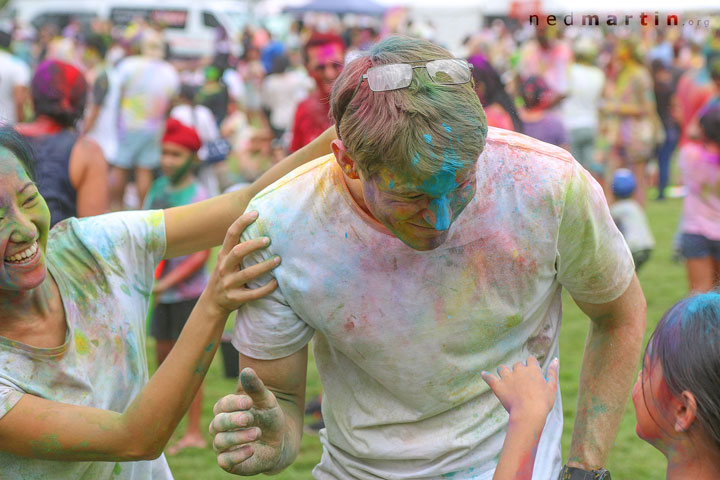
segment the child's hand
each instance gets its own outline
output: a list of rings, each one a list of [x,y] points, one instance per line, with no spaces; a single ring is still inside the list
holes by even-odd
[[[277,287],[277,281],[273,280],[256,289],[247,289],[246,283],[265,274],[279,265],[281,259],[277,256],[242,270],[242,261],[245,256],[269,245],[269,238],[255,238],[239,244],[240,238],[245,228],[257,218],[257,212],[241,215],[229,228],[218,256],[217,262],[202,296],[226,318],[232,311],[237,309],[244,303],[261,298],[270,293]]]
[[[517,362],[512,369],[502,364],[498,369],[498,377],[487,372],[482,372],[482,377],[488,384],[503,406],[512,417],[518,418],[542,420],[543,424],[554,404],[556,397],[558,378],[559,362],[557,358],[553,359],[548,369],[548,377],[546,381],[536,357],[530,356],[525,363]]]

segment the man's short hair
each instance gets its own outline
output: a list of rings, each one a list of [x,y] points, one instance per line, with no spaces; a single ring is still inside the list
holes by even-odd
[[[333,33],[324,33],[314,32],[305,44],[303,48],[303,58],[306,65],[308,61],[308,53],[309,49],[334,44],[339,45],[344,53],[346,49],[345,41],[338,35]]]
[[[330,102],[338,136],[362,173],[371,178],[383,167],[402,172],[434,175],[442,169],[458,169],[474,164],[484,147],[487,130],[485,115],[472,83],[457,85],[440,85],[432,82],[425,69],[414,69],[411,86],[397,90],[378,92],[371,91],[366,80],[357,86],[369,67],[380,65],[453,58],[447,50],[424,40],[403,36],[391,36],[375,45],[368,54],[359,57],[347,64],[333,86]]]

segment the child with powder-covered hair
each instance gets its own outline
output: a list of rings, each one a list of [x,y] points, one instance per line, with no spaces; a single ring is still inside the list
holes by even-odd
[[[720,294],[714,291],[685,298],[674,305],[661,318],[646,347],[642,366],[633,389],[632,396],[637,422],[636,431],[638,436],[659,450],[668,460],[666,480],[692,479],[697,480],[708,480],[720,478],[720,405],[717,392],[720,388]],[[557,370],[550,368],[547,382],[536,361],[531,357],[526,364],[515,364],[511,370],[503,364],[498,370],[498,377],[483,371],[482,376],[510,414],[510,424],[498,465],[493,479],[529,480],[532,476],[536,445],[546,417],[551,407],[557,382]],[[561,474],[561,480],[574,479],[572,469],[567,468]],[[594,478],[610,478],[608,472],[598,471]]]

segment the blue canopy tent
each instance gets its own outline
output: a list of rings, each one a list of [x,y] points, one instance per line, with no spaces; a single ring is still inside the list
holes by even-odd
[[[373,16],[381,16],[386,12],[386,7],[370,0],[314,0],[304,5],[288,7],[283,10],[286,13],[325,12],[339,14],[353,14]]]

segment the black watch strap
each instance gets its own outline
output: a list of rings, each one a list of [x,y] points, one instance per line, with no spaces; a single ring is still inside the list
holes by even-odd
[[[574,467],[568,467],[566,464],[560,472],[559,480],[611,480],[610,472],[608,470],[604,469],[589,471]]]

